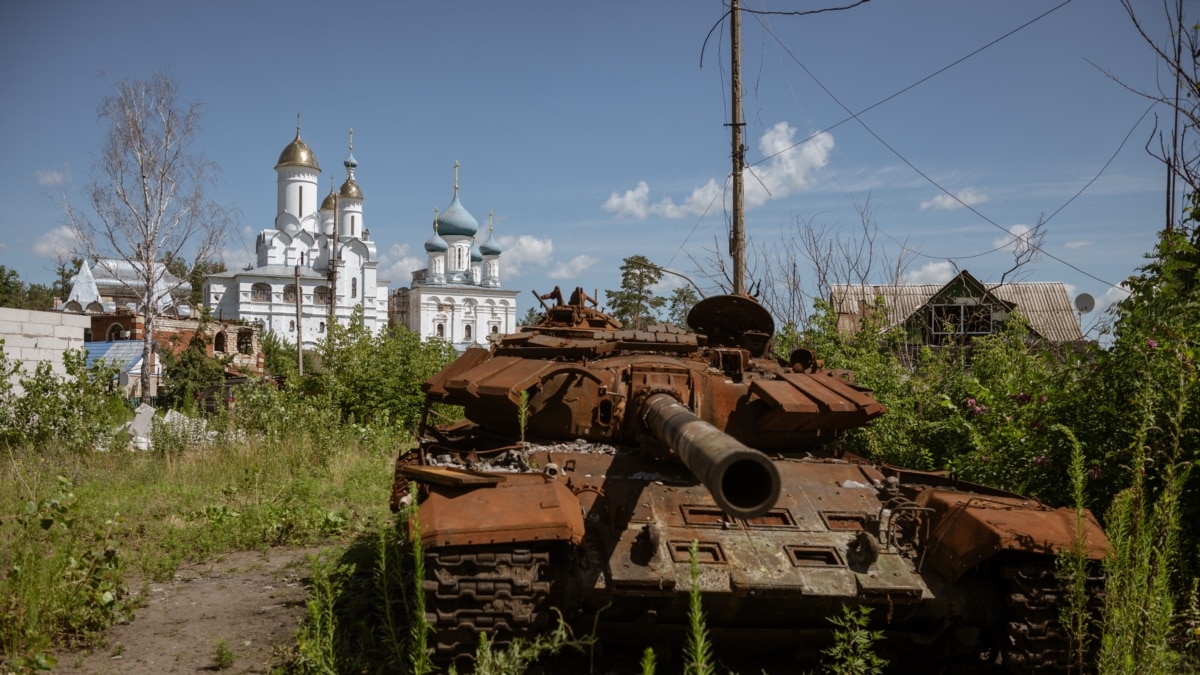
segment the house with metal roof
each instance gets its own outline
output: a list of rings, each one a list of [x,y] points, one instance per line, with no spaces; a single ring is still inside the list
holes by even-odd
[[[997,333],[1017,314],[1027,322],[1033,338],[1056,344],[1075,342],[1083,339],[1077,315],[1062,282],[1034,282],[982,283],[965,270],[945,284],[893,285],[833,285],[831,303],[837,315],[839,331],[854,334],[862,331],[868,317],[874,319],[881,331],[902,328],[910,344],[962,344],[973,337]]]

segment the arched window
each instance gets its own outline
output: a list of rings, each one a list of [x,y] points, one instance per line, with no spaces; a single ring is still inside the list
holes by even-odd
[[[297,298],[297,289],[295,285],[286,285],[284,291],[284,301],[287,302],[295,303]]]
[[[256,283],[252,286],[251,293],[251,300],[258,302],[269,302],[271,298],[271,288],[269,284],[263,283]]]
[[[499,333],[499,329],[498,325],[492,325],[491,328],[491,334],[495,334]]]
[[[472,340],[472,326],[468,324],[464,326],[464,338],[468,341]]]
[[[237,335],[237,346],[239,354],[248,355],[253,354],[253,331],[249,330],[240,330]]]
[[[294,332],[296,327],[295,325],[295,321],[290,319],[289,324],[289,332]]]
[[[315,289],[315,303],[319,305],[325,305],[329,304],[329,287],[321,286]]]
[[[319,323],[318,333],[324,333],[325,331],[326,325],[323,321]]]
[[[222,331],[216,334],[214,341],[214,352],[223,353],[226,351],[226,333]]]
[[[351,298],[357,298],[357,279],[352,277],[351,282]]]
[[[438,323],[436,326],[436,334],[438,338],[445,338],[445,333],[444,324]]]
[[[122,331],[122,326],[119,324],[113,324],[108,328],[106,340],[110,341],[114,341],[120,339],[120,335]]]

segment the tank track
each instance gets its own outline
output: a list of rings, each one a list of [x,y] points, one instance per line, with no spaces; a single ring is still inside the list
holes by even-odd
[[[552,615],[546,604],[551,585],[548,576],[550,552],[514,544],[513,546],[453,547],[426,552],[423,588],[426,600],[426,620],[433,628],[432,644],[434,660],[445,662],[471,659],[476,651],[480,632],[487,632],[493,644],[506,645],[514,638],[538,632],[549,626]]]
[[[1052,562],[1006,568],[1002,574],[1011,584],[1007,600],[1011,613],[1006,632],[1007,642],[1004,651],[1004,661],[1009,673],[1017,675],[1075,672],[1070,637],[1060,623],[1060,616],[1067,599]],[[1093,604],[1102,596],[1103,577],[1088,577],[1088,597],[1093,599]]]

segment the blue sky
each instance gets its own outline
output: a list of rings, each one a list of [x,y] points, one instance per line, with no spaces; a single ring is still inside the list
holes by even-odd
[[[617,289],[622,258],[637,253],[701,281],[696,262],[726,237],[725,180],[729,172],[728,39],[719,0],[640,2],[204,2],[144,1],[0,2],[0,203],[0,262],[34,283],[53,280],[52,253],[64,248],[58,193],[79,204],[102,139],[96,108],[114,80],[166,72],[178,80],[185,99],[204,103],[200,148],[223,169],[211,196],[241,213],[225,261],[237,267],[252,259],[255,233],[272,226],[276,207],[274,162],[293,136],[299,111],[302,135],[321,162],[323,186],[343,181],[348,129],[352,128],[365,221],[379,247],[381,276],[402,287],[423,261],[435,207],[444,209],[452,197],[455,161],[460,162],[460,198],[483,227],[494,210],[505,287],[519,289],[520,312],[554,286]],[[869,202],[885,255],[906,258],[909,281],[942,282],[960,268],[991,282],[1012,265],[1012,237],[1050,214],[1041,259],[1022,276],[1027,281],[1064,281],[1072,294],[1086,291],[1102,301],[1142,263],[1163,223],[1163,167],[1145,151],[1156,113],[1130,88],[1156,92],[1161,69],[1116,0],[923,0],[875,0],[848,11],[802,16],[746,16],[743,20],[746,143],[755,174],[748,178],[747,229],[752,241],[778,250],[801,221],[852,237],[860,227],[856,206]],[[1050,10],[1033,24],[861,115],[864,126],[846,118],[918,82]],[[802,10],[829,5],[804,0],[743,0],[749,9]],[[1167,39],[1158,3],[1145,3],[1148,27]],[[816,134],[812,140],[759,164],[766,155]],[[934,182],[977,211],[949,199]]]

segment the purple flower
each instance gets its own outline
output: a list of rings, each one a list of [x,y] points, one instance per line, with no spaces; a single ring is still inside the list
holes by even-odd
[[[1045,455],[1039,455],[1034,457],[1032,461],[1034,465],[1040,466],[1049,462],[1049,458]]]
[[[1147,345],[1149,349],[1155,349],[1158,345],[1158,343],[1153,339],[1148,339],[1147,341]]]

